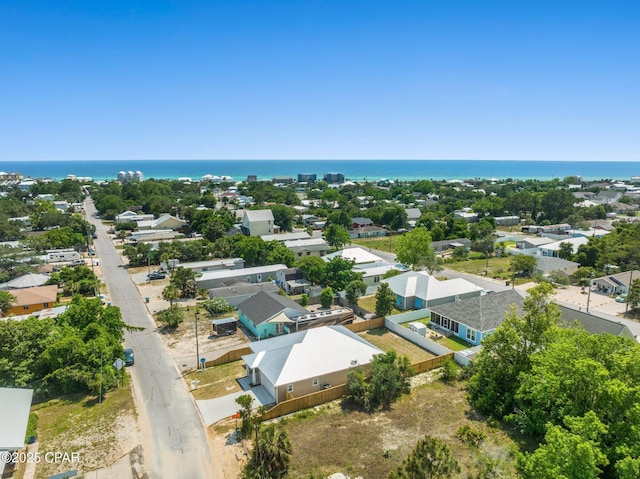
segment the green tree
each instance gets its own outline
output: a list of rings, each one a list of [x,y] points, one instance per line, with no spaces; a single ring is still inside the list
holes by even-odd
[[[562,259],[568,260],[572,260],[573,256],[573,246],[571,243],[567,242],[561,242],[560,244],[560,248],[558,252],[558,257]]]
[[[359,297],[365,294],[367,289],[367,285],[361,280],[354,280],[348,284],[345,290],[346,295],[346,299],[348,300],[350,304],[356,304]]]
[[[397,470],[390,473],[388,479],[435,479],[448,478],[460,473],[461,469],[459,463],[453,456],[449,447],[438,439],[434,438],[429,435],[417,442],[415,449],[412,452]]]
[[[341,249],[342,247],[350,242],[350,237],[348,231],[342,226],[338,224],[332,224],[327,228],[323,234],[327,243],[333,248],[337,250]]]
[[[350,282],[362,279],[362,273],[357,273],[353,271],[354,261],[345,259],[338,256],[329,260],[326,264],[324,270],[324,279],[323,283],[330,287],[335,291],[343,291]]]
[[[212,315],[216,315],[225,313],[233,311],[233,306],[229,305],[226,298],[221,297],[210,299],[204,302],[203,307]]]
[[[566,417],[565,422],[568,428],[549,424],[545,437],[545,443],[533,453],[519,456],[519,469],[524,479],[598,479],[602,471],[601,467],[606,466],[609,462],[606,456],[600,449],[600,439],[607,431],[607,427],[599,420],[594,412],[590,411],[583,417]]]
[[[282,231],[292,231],[293,220],[294,214],[294,210],[290,207],[281,204],[279,205],[273,205],[269,207],[273,213],[274,219],[274,223],[279,226]]]
[[[295,253],[286,247],[278,241],[270,242],[275,243],[270,249],[266,257],[266,264],[284,264],[288,267],[292,267],[296,263],[296,258]]]
[[[390,287],[387,283],[381,282],[377,290],[375,295],[376,301],[375,311],[376,315],[381,316],[386,316],[390,314],[393,310],[396,300],[396,296],[393,292]]]
[[[240,414],[241,422],[241,428],[239,432],[240,438],[249,438],[252,432],[253,426],[252,414],[253,404],[253,397],[249,394],[244,394],[237,397],[234,401],[242,408],[237,412]]]
[[[174,285],[170,284],[163,289],[162,294],[162,298],[170,303],[170,307],[174,306],[173,305],[173,302],[179,298],[180,296],[180,292]]]
[[[322,307],[325,308],[330,308],[333,303],[334,297],[334,293],[331,287],[326,287],[321,291],[320,298],[320,302]]]
[[[434,250],[430,247],[431,241],[431,236],[426,228],[422,227],[418,227],[400,237],[396,243],[396,255],[398,261],[409,266],[414,270],[425,268],[431,273],[437,270],[438,266]]]
[[[302,270],[307,280],[313,285],[318,285],[322,283],[325,277],[326,263],[322,258],[315,256],[308,256],[297,261],[296,266]]]
[[[197,295],[196,274],[193,270],[180,266],[171,273],[170,284],[180,291],[181,297],[193,298]]]
[[[468,259],[468,252],[466,248],[467,247],[461,246],[455,248],[452,253],[452,258],[456,261],[464,261]]]
[[[557,305],[551,302],[552,286],[546,282],[530,289],[524,303],[524,314],[520,318],[514,307],[508,314],[504,322],[489,336],[483,340],[483,348],[474,361],[474,374],[469,381],[468,394],[470,402],[482,412],[500,418],[513,412],[515,403],[515,396],[520,383],[519,376],[531,369],[530,355],[544,347],[550,340],[550,332],[559,319],[559,311]]]
[[[13,304],[15,304],[17,300],[15,296],[8,292],[4,291],[0,291],[0,315],[2,315],[11,308]]]
[[[158,314],[158,319],[169,327],[174,329],[177,328],[180,323],[184,321],[184,310],[177,305],[172,305],[167,309],[163,311]]]
[[[571,216],[576,210],[575,204],[576,200],[570,190],[566,189],[553,189],[543,194],[541,201],[541,206],[543,213],[543,218],[552,223],[561,223]]]
[[[633,280],[631,284],[630,290],[628,295],[627,300],[632,311],[637,311],[640,306],[640,278]]]
[[[243,471],[243,477],[247,479],[261,479],[266,478],[277,479],[287,477],[292,451],[291,443],[285,430],[275,424],[269,424],[267,425],[261,425],[256,432],[256,439],[250,460],[245,467]]]
[[[511,258],[510,265],[510,269],[514,277],[523,277],[527,278],[532,276],[536,272],[537,261],[534,256],[524,255],[516,255]]]
[[[387,410],[400,396],[409,392],[410,388],[409,380],[411,373],[409,366],[409,359],[405,356],[398,356],[396,352],[392,350],[385,353],[374,356],[371,365],[371,375],[369,386],[370,406],[374,409],[380,407]]]

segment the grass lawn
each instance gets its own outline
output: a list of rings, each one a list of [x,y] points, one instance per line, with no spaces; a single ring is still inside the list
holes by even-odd
[[[453,351],[460,351],[472,347],[473,345],[455,336],[447,337],[443,337],[440,339],[427,338],[444,346]],[[429,323],[428,317],[424,319],[415,321],[428,325]],[[403,327],[408,328],[409,322],[401,324]]]
[[[124,386],[105,392],[100,403],[98,397],[81,395],[72,395],[50,400],[33,406],[31,410],[38,414],[38,422],[36,430],[40,456],[44,456],[45,452],[80,452],[80,460],[79,464],[57,464],[42,462],[36,467],[36,478],[45,478],[52,474],[66,470],[76,468],[85,472],[100,467],[107,466],[118,459],[138,443],[135,431],[135,410],[128,377],[125,373]],[[134,443],[129,447],[130,440]]]
[[[199,380],[198,390],[193,390],[193,395],[196,400],[216,398],[242,390],[236,379],[245,376],[244,362],[240,361],[233,361],[233,362],[212,367],[204,370],[194,371],[184,377],[189,387],[191,387],[191,381],[195,379]]]
[[[470,259],[465,261],[446,263],[443,267],[453,270],[463,272],[480,276],[484,276],[486,265],[486,259],[482,258],[477,259]],[[511,257],[509,256],[499,258],[495,257],[489,258],[488,267],[488,277],[507,280],[511,280],[511,273],[509,269]],[[517,284],[524,279],[522,278],[517,278]],[[528,279],[522,282],[531,281]]]
[[[395,253],[395,247],[397,240],[403,235],[392,235],[394,236],[389,236],[366,238],[360,238],[352,239],[351,242],[352,244],[356,244],[365,248],[369,248],[391,253]]]
[[[357,304],[362,308],[373,313],[375,313],[376,300],[375,295],[367,296],[358,298]],[[394,307],[390,315],[399,314],[403,312],[399,310]]]
[[[357,334],[380,349],[386,352],[393,349],[400,355],[406,355],[412,364],[434,357],[434,355],[396,334],[385,328],[376,328]]]
[[[388,410],[369,414],[356,411],[346,411],[336,402],[297,414],[282,421],[291,441],[293,451],[289,477],[294,478],[325,477],[339,471],[352,477],[383,478],[396,469],[415,446],[416,442],[427,435],[439,438],[451,448],[453,455],[459,462],[463,471],[453,478],[467,478],[479,472],[479,460],[490,457],[495,459],[501,473],[498,477],[514,477],[514,459],[511,450],[532,447],[515,432],[488,426],[484,418],[475,412],[467,402],[464,382],[449,384],[437,380],[414,387],[409,395],[404,396]],[[468,425],[485,433],[487,439],[478,447],[470,447],[459,440],[455,435],[462,425]]]

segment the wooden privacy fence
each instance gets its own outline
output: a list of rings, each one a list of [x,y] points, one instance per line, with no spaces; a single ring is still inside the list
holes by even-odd
[[[334,400],[342,398],[347,392],[346,384],[342,384],[310,394],[281,402],[269,410],[262,416],[262,420],[272,419],[299,411],[305,409],[310,408]]]
[[[244,355],[251,354],[252,350],[248,347],[244,347],[236,349],[227,352],[218,358],[210,361],[205,362],[205,368],[219,365],[224,364],[238,360]]]
[[[262,420],[267,420],[272,419],[306,409],[334,400],[341,398],[348,393],[346,384],[342,384],[331,388],[281,402],[269,410],[262,416]],[[445,360],[454,358],[454,353],[450,353],[410,365],[415,375],[440,367]]]
[[[410,366],[414,373],[414,374],[418,374],[440,367],[445,360],[450,359],[454,360],[454,353],[453,352],[446,354],[425,360]]]
[[[385,318],[383,317],[373,319],[344,325],[346,328],[353,332],[359,332],[371,329],[375,329],[380,328],[385,326]]]

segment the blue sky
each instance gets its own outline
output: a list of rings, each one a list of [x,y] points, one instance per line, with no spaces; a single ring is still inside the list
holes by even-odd
[[[0,5],[0,160],[191,159],[374,159],[640,160],[640,1],[421,0],[417,1],[228,1],[3,0]]]

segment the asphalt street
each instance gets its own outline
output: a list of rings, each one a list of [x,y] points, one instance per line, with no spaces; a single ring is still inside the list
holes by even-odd
[[[145,329],[126,334],[125,345],[135,351],[135,365],[130,368],[134,391],[142,403],[142,410],[138,410],[142,424],[148,425],[149,433],[142,436],[146,439],[143,444],[144,466],[147,476],[151,478],[169,477],[174,478],[204,478],[212,476],[212,461],[205,430],[194,401],[187,391],[180,374],[168,355],[137,289],[122,264],[121,259],[107,233],[107,229],[95,216],[96,211],[92,201],[88,198],[84,203],[87,216],[97,228],[97,237],[94,241],[100,262],[103,279],[108,289],[108,297],[112,304],[119,307],[124,321],[130,325]]]

